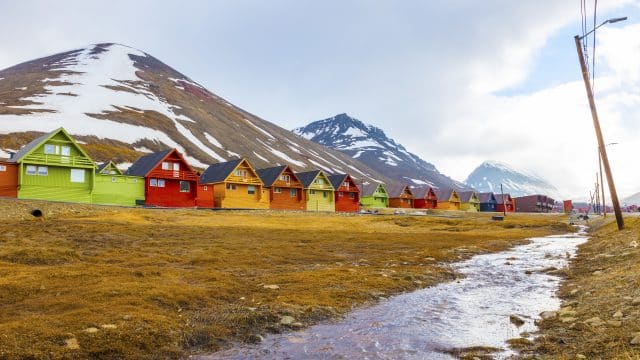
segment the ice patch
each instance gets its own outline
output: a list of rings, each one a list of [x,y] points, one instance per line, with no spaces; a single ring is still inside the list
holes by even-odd
[[[153,151],[145,147],[134,147],[134,151],[135,150],[139,152],[146,153],[153,153]]]
[[[367,137],[367,134],[366,134],[359,129],[354,127],[350,127],[347,131],[343,132],[343,135],[347,136],[356,137]]]
[[[225,149],[224,148],[218,140],[208,133],[206,132],[203,133],[205,137],[210,143],[219,148]]]
[[[269,162],[269,160],[260,155],[254,151],[253,150],[253,154],[260,159],[266,162]]]
[[[351,157],[355,158],[358,158],[365,152],[362,150],[358,150],[360,151],[356,151],[358,152]]]
[[[268,137],[273,140],[276,140],[275,137],[265,130],[259,127],[253,123],[249,120],[245,118],[244,120],[256,129]]]

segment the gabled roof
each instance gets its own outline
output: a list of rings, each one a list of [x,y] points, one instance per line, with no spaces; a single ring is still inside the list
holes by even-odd
[[[461,202],[465,202],[466,203],[471,201],[475,192],[473,191],[461,191],[463,192],[458,192],[458,195],[461,200]]]
[[[286,165],[279,166],[261,169],[256,170],[257,175],[260,177],[266,187],[270,187],[279,177],[282,173],[288,166]]]
[[[336,174],[328,176],[328,178],[334,188],[334,189],[338,189],[342,184],[348,176],[347,174]]]
[[[134,163],[129,168],[126,173],[128,175],[140,176],[145,177],[149,172],[155,168],[157,164],[167,157],[171,152],[176,151],[175,149],[166,149],[166,150],[146,155],[141,157]]]
[[[433,190],[433,188],[429,187],[417,187],[412,189],[412,193],[414,194],[415,199],[424,199],[426,198],[429,191],[430,190],[434,191]],[[435,195],[435,190],[434,193]]]
[[[362,196],[372,196],[378,189],[380,187],[382,188],[387,196],[388,198],[388,193],[384,184],[378,183],[368,183],[360,186],[360,192]]]
[[[445,202],[450,200],[455,191],[456,190],[448,188],[450,189],[440,189],[436,190],[436,194],[438,201]]]
[[[29,143],[24,146],[12,156],[9,160],[9,162],[19,162],[33,151],[40,145],[48,140],[52,138],[59,133],[62,132],[75,146],[87,159],[92,159],[84,150],[67,132],[64,128],[60,127],[33,140]]]
[[[119,169],[117,167],[113,162],[114,161],[111,161],[100,164],[96,170],[96,173],[101,174],[110,174],[103,171],[110,169],[114,169],[117,173],[117,175],[123,175],[122,171]]]
[[[223,162],[215,164],[210,165],[203,173],[200,177],[200,182],[205,184],[208,183],[216,183],[223,182],[245,159],[237,159],[226,162]]]
[[[496,202],[496,199],[494,193],[490,192],[486,192],[488,193],[478,193],[477,195],[481,203],[485,203]]]
[[[504,195],[505,199],[503,202],[503,195],[501,194],[494,194],[496,201],[498,204],[502,204],[504,202],[512,201],[510,194],[506,193]]]
[[[299,173],[296,174],[301,183],[302,183],[304,188],[308,188],[312,184],[315,179],[322,171],[320,170],[313,170],[311,171]]]
[[[413,197],[413,193],[410,188],[406,185],[398,184],[392,184],[387,187],[387,192],[390,198],[396,198],[401,197],[401,195],[405,192],[405,188]]]

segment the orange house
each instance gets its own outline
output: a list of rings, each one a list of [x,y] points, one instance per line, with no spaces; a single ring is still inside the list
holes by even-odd
[[[414,196],[409,186],[403,185],[393,185],[388,188],[389,200],[389,208],[413,208],[414,204]]]
[[[328,177],[335,190],[335,212],[359,212],[360,192],[354,180],[347,174],[336,174]]]
[[[10,197],[17,198],[18,181],[18,164],[10,162],[0,161],[0,197]]]
[[[269,193],[270,201],[269,209],[292,210],[306,210],[306,199],[302,183],[300,181],[291,168],[287,165],[273,167],[260,169],[256,171]]]
[[[206,193],[211,186],[213,199],[213,204],[215,208],[269,209],[269,194],[255,170],[246,159],[238,159],[230,161],[211,165],[204,171],[200,177],[200,184],[201,204],[210,203],[210,199],[205,199]],[[208,187],[205,192],[204,186]]]

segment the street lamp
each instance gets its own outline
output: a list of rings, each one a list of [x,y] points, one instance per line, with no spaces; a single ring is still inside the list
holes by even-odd
[[[622,17],[618,18],[612,18],[605,21],[581,37],[582,36],[577,35],[574,37],[583,76],[588,98],[594,126],[598,142],[600,155],[603,163],[606,174],[607,180],[611,195],[611,199],[615,214],[617,225],[619,230],[624,229],[624,222],[613,179],[600,126],[595,103],[592,89],[590,82],[588,70],[582,50],[581,41],[582,39],[595,31],[600,27],[608,23],[613,23],[623,21],[627,19],[627,17]]]

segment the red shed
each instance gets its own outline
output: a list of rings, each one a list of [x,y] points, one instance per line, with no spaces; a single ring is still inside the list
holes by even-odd
[[[0,161],[0,197],[10,197],[17,198],[18,178],[18,164],[10,162]]]
[[[145,205],[163,206],[170,207],[192,207],[196,206],[196,200],[198,189],[198,174],[187,162],[182,155],[174,148],[163,151],[147,155],[140,158],[128,169],[127,175],[141,176],[145,177]]]
[[[414,195],[414,208],[421,209],[436,209],[438,200],[436,194],[432,187],[420,187],[418,188],[414,188],[412,191]]]
[[[359,210],[360,195],[359,190],[354,180],[347,174],[336,174],[328,177],[335,190],[335,212],[358,212]]]
[[[494,194],[496,199],[496,212],[514,212],[515,209],[514,202],[510,194],[507,193],[503,195],[501,194]]]

